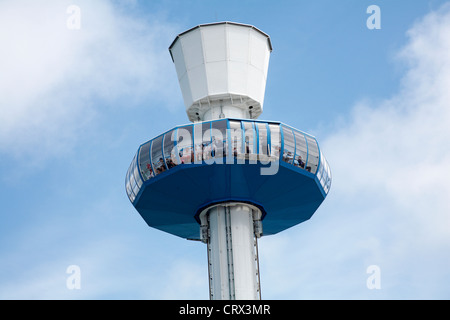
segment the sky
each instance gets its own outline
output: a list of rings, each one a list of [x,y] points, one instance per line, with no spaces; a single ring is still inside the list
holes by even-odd
[[[311,219],[276,235],[262,237],[259,242],[262,299],[450,299],[450,107],[450,2],[435,0],[254,1],[82,0],[0,0],[0,299],[209,299],[205,244],[185,240],[148,227],[126,197],[124,176],[139,145],[178,125],[188,123],[175,69],[167,49],[177,34],[199,24],[218,21],[232,21],[254,25],[271,36],[272,46],[262,119],[280,121],[316,136],[334,174],[330,193]],[[380,29],[369,29],[367,7],[377,5],[380,10]],[[79,288],[71,286],[73,265],[77,270]],[[73,5],[80,10],[74,21]]]

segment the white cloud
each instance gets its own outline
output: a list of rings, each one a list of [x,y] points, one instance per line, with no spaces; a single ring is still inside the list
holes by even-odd
[[[277,240],[269,238],[262,243],[261,256],[266,266],[270,284],[272,277],[278,285],[283,283],[273,270],[284,269],[282,277],[290,279],[278,290],[297,298],[448,298],[449,292],[446,284],[450,279],[450,259],[447,254],[450,248],[450,89],[450,4],[428,14],[407,32],[408,42],[398,56],[400,62],[408,66],[397,94],[380,102],[362,101],[355,106],[350,118],[331,135],[320,142],[329,162],[333,173],[331,192],[322,207],[310,221],[283,234]],[[378,291],[366,289],[366,268],[372,264],[380,265],[382,275],[382,289]],[[277,255],[289,256],[287,262]],[[270,244],[275,241],[284,243],[274,246]],[[274,298],[280,293],[273,290]]]
[[[450,241],[450,230],[441,226],[450,226],[449,203],[447,196],[450,192],[450,143],[450,90],[450,6],[444,6],[441,10],[428,14],[423,20],[408,31],[409,41],[399,56],[408,63],[409,69],[402,81],[402,87],[397,95],[377,105],[370,106],[367,102],[356,107],[348,127],[342,128],[325,142],[325,147],[334,166],[336,185],[335,192],[346,198],[346,192],[356,196],[363,190],[381,196],[396,206],[400,214],[408,212],[403,218],[407,221],[411,221],[422,230],[430,233],[428,238],[441,236]]]
[[[67,20],[71,17],[66,11],[71,2],[67,1],[1,1],[0,6],[0,40],[3,46],[0,55],[0,152],[15,155],[32,154],[36,157],[37,153],[29,149],[38,150],[41,157],[51,157],[69,148],[79,137],[88,124],[103,111],[105,105],[126,108],[148,100],[163,99],[173,101],[171,89],[177,90],[176,76],[160,71],[173,69],[165,42],[176,34],[175,29],[168,23],[152,16],[138,18],[126,13],[127,6],[134,7],[134,3],[122,2],[119,9],[109,1],[76,1],[81,11],[81,30],[71,30],[67,28]]]
[[[208,271],[204,261],[200,261],[194,262],[187,259],[176,259],[161,275],[164,280],[160,285],[162,290],[159,294],[155,295],[154,299],[167,299],[171,300],[176,299],[208,299],[209,295],[207,290],[208,286]]]

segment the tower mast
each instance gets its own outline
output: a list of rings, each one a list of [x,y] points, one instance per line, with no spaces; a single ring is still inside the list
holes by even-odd
[[[200,25],[179,34],[168,48],[175,66],[188,118],[193,123],[175,127],[140,145],[126,175],[125,186],[130,201],[149,226],[186,239],[200,240],[207,244],[209,286],[211,299],[261,299],[258,248],[258,239],[263,235],[275,234],[309,219],[327,196],[331,183],[331,170],[316,140],[313,136],[279,122],[257,120],[263,109],[268,67],[272,45],[268,35],[251,25],[227,22]]]
[[[188,114],[191,121],[217,120],[223,118],[256,118],[262,112],[269,56],[272,49],[270,39],[266,34],[252,26],[226,22],[198,26],[179,35],[169,48],[175,64]],[[256,207],[246,203],[234,202],[225,202],[205,209],[200,215],[203,242],[207,244],[210,293],[210,299],[233,299],[241,300],[260,299],[259,266],[257,240],[262,235],[261,211]]]

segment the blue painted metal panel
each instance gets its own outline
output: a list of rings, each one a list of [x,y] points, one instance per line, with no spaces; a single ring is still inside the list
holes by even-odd
[[[241,201],[254,204],[263,209],[264,216],[263,223],[263,235],[273,234],[309,219],[325,198],[314,176],[306,171],[295,170],[292,165],[280,163],[279,172],[274,175],[260,175],[261,165],[249,164],[223,164],[201,165],[189,164],[181,165],[161,173],[155,178],[147,181],[136,198],[134,205],[148,225],[166,232],[185,238],[199,239],[199,225],[195,218],[199,210],[211,203],[234,201]]]

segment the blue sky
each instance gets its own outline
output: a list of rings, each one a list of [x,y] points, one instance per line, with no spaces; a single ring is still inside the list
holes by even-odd
[[[444,1],[201,1],[49,1],[4,0],[0,2],[0,188],[0,299],[208,299],[206,248],[202,243],[187,241],[148,227],[127,199],[124,186],[125,173],[139,145],[174,126],[188,122],[175,71],[167,48],[178,33],[202,23],[224,20],[252,24],[269,34],[273,43],[262,119],[280,121],[316,136],[334,173],[331,192],[311,220],[276,235],[264,237],[259,242],[262,294],[263,299],[450,299],[450,205],[449,200],[450,142],[450,5]],[[366,7],[374,4],[381,8],[381,30],[368,30]],[[68,266],[80,266],[81,289],[69,290],[66,285]],[[68,6],[75,5],[81,9],[81,30],[67,29]],[[368,266],[379,266],[381,289],[367,288]]]

